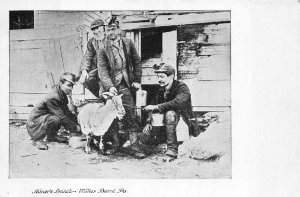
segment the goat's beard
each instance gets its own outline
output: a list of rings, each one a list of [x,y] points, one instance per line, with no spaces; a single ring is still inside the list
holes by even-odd
[[[123,113],[118,113],[117,116],[118,120],[121,121],[122,121],[125,114]]]

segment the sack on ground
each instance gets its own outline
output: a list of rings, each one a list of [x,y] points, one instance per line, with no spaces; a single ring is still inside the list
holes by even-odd
[[[197,137],[200,133],[205,131],[206,127],[205,127],[196,119],[191,119],[190,121],[189,134],[194,137]]]

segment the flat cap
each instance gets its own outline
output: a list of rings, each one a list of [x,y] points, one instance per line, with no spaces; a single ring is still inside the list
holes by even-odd
[[[159,65],[156,64],[152,67],[156,70],[153,72],[158,73],[164,73],[169,76],[169,75],[174,74],[175,74],[175,69],[174,67],[164,63],[162,63]]]
[[[63,73],[60,78],[60,80],[61,82],[65,80],[73,84],[74,86],[76,81],[76,76],[74,74],[67,72],[65,73]]]
[[[105,20],[105,22],[107,26],[114,26],[119,27],[119,21],[118,21],[116,16],[112,16],[114,17],[111,17]]]
[[[97,27],[100,26],[104,26],[104,24],[103,20],[99,19],[96,19],[92,21],[91,24],[90,28],[92,29]]]

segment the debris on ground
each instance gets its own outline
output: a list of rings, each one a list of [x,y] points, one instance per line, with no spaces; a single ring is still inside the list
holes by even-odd
[[[170,179],[183,178],[231,178],[231,144],[230,121],[230,112],[224,112],[216,113],[212,112],[204,115],[203,120],[210,123],[205,132],[201,133],[198,137],[183,136],[181,140],[183,142],[179,147],[179,155],[177,159],[171,161],[165,159],[166,144],[162,144],[156,147],[148,147],[148,157],[142,160],[134,158],[126,153],[130,148],[130,144],[127,143],[116,155],[109,156],[105,156],[95,151],[90,154],[84,153],[84,147],[72,149],[68,144],[62,144],[54,142],[47,142],[48,150],[37,150],[31,143],[25,124],[10,124],[10,177],[13,178],[134,178],[166,178]],[[179,133],[188,133],[186,125],[185,127],[179,127]],[[66,135],[70,133],[62,129],[59,135]],[[27,170],[35,168],[34,171]]]

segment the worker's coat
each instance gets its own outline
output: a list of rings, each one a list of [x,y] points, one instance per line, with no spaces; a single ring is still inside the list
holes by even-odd
[[[36,104],[34,108],[30,114],[27,120],[26,127],[29,134],[33,140],[37,140],[41,139],[51,132],[56,133],[59,128],[60,125],[64,126],[68,130],[72,132],[76,132],[77,120],[76,115],[72,114],[68,107],[68,101],[67,97],[61,89],[59,85],[50,92],[37,104]],[[49,128],[49,124],[50,126],[53,116],[60,121],[55,123],[55,127]],[[52,131],[54,128],[56,131]]]

